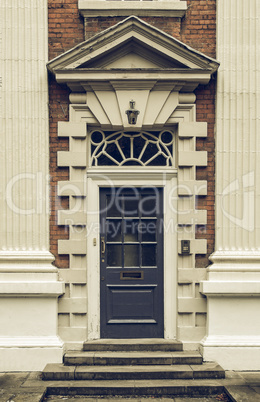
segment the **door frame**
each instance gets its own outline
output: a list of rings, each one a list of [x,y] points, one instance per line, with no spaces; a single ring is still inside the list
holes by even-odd
[[[163,204],[164,230],[164,238],[163,242],[164,248],[164,339],[175,339],[177,332],[177,200],[178,196],[177,189],[177,169],[171,168],[146,168],[116,168],[90,168],[87,170],[86,187],[86,193],[92,196],[87,196],[86,204],[87,222],[87,298],[88,302],[87,325],[87,340],[100,339],[100,283],[99,222],[100,218],[99,209],[99,189],[102,187],[119,187],[124,186],[147,187],[152,186],[164,188]]]

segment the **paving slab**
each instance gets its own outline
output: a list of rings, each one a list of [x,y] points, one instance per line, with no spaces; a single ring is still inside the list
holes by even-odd
[[[257,372],[254,371],[250,372],[239,372],[238,374],[244,379],[247,384],[253,385],[253,384],[257,386],[258,385],[260,385],[260,372]]]
[[[97,402],[98,400],[96,398],[90,398],[75,396],[74,397],[68,396],[69,397],[63,396],[49,396],[43,401],[46,402],[59,402],[66,401],[83,402]],[[102,401],[103,402],[106,400],[102,399]],[[112,402],[111,400],[110,398],[110,402]]]
[[[225,377],[226,379],[230,379],[243,380],[244,382],[244,379],[242,375],[241,376],[240,372],[232,371],[225,371]]]
[[[18,392],[16,393],[10,393],[5,394],[2,396],[0,396],[0,402],[42,402],[43,400],[43,394],[41,393],[22,393]]]
[[[217,401],[227,402],[225,401],[229,402],[231,400],[223,399],[216,399],[216,397],[215,396],[211,397],[201,397],[201,396],[198,398],[175,398],[174,402],[219,402]]]
[[[248,386],[227,386],[226,389],[226,393],[230,396],[232,401],[237,402],[260,402],[260,394],[258,393],[252,388]]]
[[[30,374],[29,372],[18,372],[14,373],[1,373],[0,376],[0,388],[3,389],[7,389],[19,387],[24,383]]]
[[[259,386],[255,387],[256,386],[251,386],[251,387],[256,393],[260,394],[260,383]]]

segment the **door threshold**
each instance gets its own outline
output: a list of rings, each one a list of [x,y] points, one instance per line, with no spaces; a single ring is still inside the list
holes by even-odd
[[[102,339],[87,341],[84,343],[83,348],[84,351],[143,351],[183,351],[183,343],[174,339],[170,340],[161,338],[138,338],[136,339]]]
[[[101,338],[103,339],[89,340],[85,341],[85,343],[89,343],[104,344],[108,343],[113,344],[126,344],[124,343],[133,344],[145,344],[164,343],[180,343],[182,342],[176,340],[176,339],[153,338],[131,338],[123,339],[105,338]]]

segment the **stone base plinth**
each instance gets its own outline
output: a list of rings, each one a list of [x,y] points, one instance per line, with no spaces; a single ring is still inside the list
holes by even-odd
[[[0,338],[0,372],[24,371],[42,371],[48,362],[61,363],[63,358],[63,344],[58,337],[25,337],[21,338]]]
[[[234,346],[234,340],[229,346],[225,345],[221,345],[221,341],[214,340],[217,344],[210,346],[211,340],[207,339],[204,341],[202,341],[200,350],[203,356],[203,359],[205,362],[216,361],[226,370],[249,371],[260,371],[260,346],[258,340],[258,345],[254,346],[250,346],[242,345],[238,343],[237,346]]]
[[[43,369],[45,365],[51,361],[54,363],[62,362],[63,352],[63,343],[57,335],[58,305],[57,298],[64,293],[64,283],[58,280],[57,269],[52,266],[48,260],[48,255],[36,258],[36,256],[27,257],[27,264],[25,256],[10,255],[0,259],[0,371],[38,371]]]
[[[249,267],[239,268],[234,266],[228,271],[227,266],[225,270],[217,272],[214,268],[209,273],[209,280],[201,282],[201,292],[207,296],[207,310],[208,314],[207,331],[207,335],[201,343],[201,349],[204,361],[215,361],[219,364],[226,370],[260,370],[260,321],[259,317],[260,305],[260,282],[258,269],[245,270]]]

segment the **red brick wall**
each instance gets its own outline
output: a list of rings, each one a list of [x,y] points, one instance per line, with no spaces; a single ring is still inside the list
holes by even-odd
[[[68,267],[69,262],[67,256],[57,256],[57,239],[68,239],[68,233],[65,227],[57,226],[57,210],[61,208],[68,208],[68,199],[59,199],[55,192],[57,181],[68,179],[68,168],[57,168],[57,151],[68,150],[68,140],[57,136],[57,121],[68,121],[68,101],[69,89],[57,84],[51,75],[49,79],[50,129],[50,154],[51,196],[50,239],[51,251],[56,257],[55,263],[56,267]],[[90,18],[86,19],[84,28],[84,19],[78,14],[78,0],[49,0],[48,8],[49,14],[49,56],[50,60],[66,51],[90,37],[124,19],[123,17]],[[168,17],[145,17],[143,20],[182,41],[197,50],[211,57],[215,58],[216,24],[216,0],[187,0],[188,8],[186,15],[183,19]],[[214,146],[215,100],[215,82],[213,79],[208,85],[199,87],[196,91],[197,101],[197,121],[208,121],[208,138],[197,139],[197,150],[208,150],[208,168],[197,168],[197,179],[208,180],[208,196],[197,198],[197,208],[208,209],[208,222],[207,227],[197,227],[196,238],[206,238],[208,242],[207,256],[196,256],[196,267],[203,267],[208,265],[208,255],[212,253],[214,248],[214,187],[215,183]]]
[[[197,121],[206,121],[208,124],[208,137],[197,139],[197,150],[208,151],[208,164],[207,168],[197,168],[197,180],[208,180],[208,192],[206,197],[197,197],[197,209],[207,209],[207,227],[197,227],[196,238],[207,238],[207,255],[196,255],[196,267],[206,267],[209,263],[208,256],[214,251],[215,235],[215,174],[215,143],[214,138],[216,82],[214,77],[208,85],[198,87],[195,92],[197,97],[196,104],[197,113],[196,117]],[[210,57],[216,58],[216,0],[187,0],[188,9],[181,25],[181,41]]]
[[[92,18],[87,18],[85,24],[85,39],[88,39],[94,35],[118,23],[126,18],[126,17],[94,17]],[[180,34],[181,22],[180,18],[176,18],[168,17],[170,18],[160,17],[142,17],[142,20],[157,28],[162,30],[167,33],[175,37],[180,40]]]
[[[185,18],[182,20],[181,29],[181,40],[188,45],[201,52],[211,57],[215,58],[216,54],[216,0],[187,0],[188,8]]]
[[[214,136],[215,114],[215,96],[216,84],[213,79],[208,85],[198,87],[195,92],[197,97],[196,102],[197,115],[196,117],[197,121],[206,121],[208,124],[208,134],[207,138],[197,138],[197,151],[208,151],[208,163],[207,167],[197,167],[197,180],[207,180],[207,196],[197,197],[197,202],[196,209],[207,209],[207,223],[206,227],[197,227],[196,238],[207,238],[207,255],[200,256],[196,255],[196,267],[205,267],[209,264],[208,257],[214,250],[215,234],[215,210],[214,206],[215,202],[215,143]]]
[[[69,267],[68,255],[58,255],[58,239],[68,239],[69,233],[66,227],[57,225],[57,214],[59,209],[68,209],[68,197],[57,197],[57,182],[60,180],[69,180],[69,174],[68,168],[61,168],[57,167],[57,151],[68,151],[68,139],[64,138],[58,138],[57,133],[57,125],[58,121],[67,121],[69,116],[68,112],[69,98],[69,91],[66,86],[58,85],[53,77],[49,74],[49,119],[50,141],[50,166],[51,188],[51,197],[50,202],[51,206],[50,227],[50,250],[55,257],[55,265],[60,268],[65,268]],[[48,4],[49,48],[49,60],[52,59],[73,47],[84,40],[84,19],[79,15],[78,8],[78,0],[49,0]]]
[[[49,37],[48,39],[49,43],[49,58],[50,60],[80,43],[84,40],[84,19],[80,15],[78,11],[78,0],[48,0],[48,15]]]

